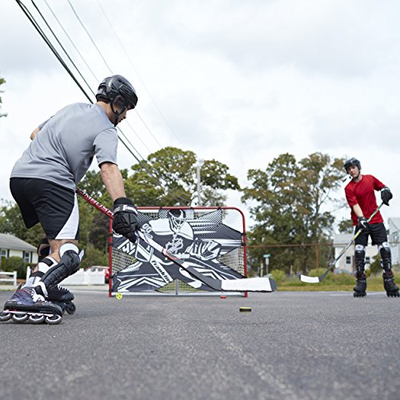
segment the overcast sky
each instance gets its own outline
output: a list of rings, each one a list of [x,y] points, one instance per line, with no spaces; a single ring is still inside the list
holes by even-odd
[[[172,146],[194,151],[200,158],[217,160],[227,164],[243,186],[247,185],[246,176],[250,168],[264,169],[276,157],[288,151],[299,159],[315,152],[327,153],[333,157],[358,157],[361,161],[364,173],[371,173],[390,187],[394,194],[391,206],[383,210],[384,218],[400,217],[399,147],[400,115],[400,2],[396,0],[245,0],[153,0],[143,1],[67,0],[51,1],[35,0],[37,5],[94,91],[104,77],[117,73],[126,76],[136,87],[139,97],[138,108],[120,126],[143,158],[163,147]],[[11,167],[28,145],[31,130],[66,104],[87,100],[74,82],[48,48],[15,1],[7,0],[0,4],[0,77],[5,78],[2,111],[9,115],[0,119],[0,198],[11,200],[8,183]],[[128,168],[137,161],[120,143],[119,152],[120,167]],[[77,15],[89,32],[101,54],[97,50],[78,20]],[[238,196],[230,196],[230,205],[240,206]],[[30,1],[24,0],[35,18],[39,18]],[[339,218],[350,215],[347,209],[337,213]],[[67,32],[77,49],[70,42],[63,29]]]

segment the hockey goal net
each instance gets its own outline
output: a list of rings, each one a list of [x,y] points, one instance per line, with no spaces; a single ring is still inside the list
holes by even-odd
[[[238,208],[230,207],[173,207],[169,208],[153,207],[139,207],[139,220],[143,230],[152,236],[154,240],[176,256],[192,265],[200,272],[215,279],[239,279],[247,276],[247,268],[245,226],[245,219],[243,214]],[[195,279],[184,270],[172,262],[139,239],[135,244],[121,236],[113,234],[110,230],[110,284],[110,296],[120,293],[129,295],[140,294],[166,295],[205,294],[217,293],[201,282]]]

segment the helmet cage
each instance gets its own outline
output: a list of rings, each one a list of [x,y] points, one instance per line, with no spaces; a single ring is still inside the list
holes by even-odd
[[[169,210],[168,214],[170,227],[173,232],[179,232],[182,227],[186,221],[186,216],[184,210],[176,209],[178,210],[174,209],[173,210]]]

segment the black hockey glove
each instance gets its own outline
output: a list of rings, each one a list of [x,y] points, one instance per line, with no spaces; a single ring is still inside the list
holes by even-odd
[[[368,220],[363,216],[358,218],[358,222],[357,229],[363,231],[367,231],[369,227]]]
[[[131,200],[127,198],[119,198],[115,200],[114,205],[113,230],[129,239],[130,241],[135,242],[136,238],[135,231],[140,228],[137,217],[137,211]]]
[[[393,196],[389,188],[385,187],[381,190],[381,197],[382,201],[385,205],[389,206],[389,200],[393,198]]]

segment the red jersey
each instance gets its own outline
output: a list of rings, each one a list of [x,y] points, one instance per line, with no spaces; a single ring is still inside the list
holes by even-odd
[[[357,182],[351,181],[346,185],[345,190],[346,198],[348,203],[351,208],[351,217],[354,226],[358,224],[358,219],[353,210],[353,205],[359,204],[364,216],[368,219],[378,206],[376,201],[375,190],[379,191],[386,186],[372,175],[362,175],[361,181]],[[370,222],[371,224],[382,223],[383,219],[379,211],[372,219]]]

